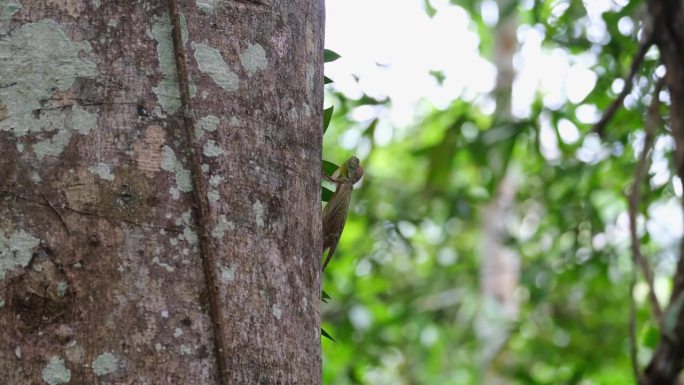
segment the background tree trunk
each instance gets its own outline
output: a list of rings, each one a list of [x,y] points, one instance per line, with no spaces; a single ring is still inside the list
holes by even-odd
[[[517,188],[515,167],[509,167],[506,161],[496,156],[496,152],[492,151],[491,161],[499,167],[499,172],[503,175],[495,188],[493,199],[482,208],[481,236],[479,249],[481,256],[479,277],[482,301],[475,329],[480,340],[480,369],[483,383],[494,385],[506,383],[505,378],[499,372],[495,363],[510,336],[513,325],[519,315],[519,305],[516,295],[519,283],[520,269],[520,258],[517,253],[506,245],[506,239],[509,235],[505,225],[506,219],[515,203],[515,197]],[[515,120],[512,111],[512,90],[516,73],[513,64],[513,58],[518,49],[517,33],[518,19],[510,0],[498,0],[498,10],[501,18],[495,28],[495,40],[493,58],[497,71],[496,85],[493,91],[496,103],[493,120],[511,126]]]
[[[672,135],[676,144],[675,153],[675,167],[681,183],[684,179],[684,20],[684,6],[681,1],[668,0],[664,1],[649,0],[647,4],[650,15],[654,39],[660,53],[661,59],[666,68],[665,82],[670,95],[670,123]],[[684,367],[684,285],[684,240],[682,240],[678,264],[673,282],[673,287],[669,305],[665,312],[664,323],[661,328],[661,339],[640,381],[641,384],[676,384],[680,373]]]
[[[4,384],[321,384],[319,315],[320,283],[320,166],[321,150],[323,1],[258,1],[174,0],[126,2],[63,0],[11,0],[0,3],[0,300],[0,371]],[[181,17],[172,18],[174,5]]]

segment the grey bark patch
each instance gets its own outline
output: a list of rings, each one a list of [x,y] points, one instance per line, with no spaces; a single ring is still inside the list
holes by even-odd
[[[266,54],[264,49],[261,45],[257,44],[249,44],[245,50],[239,55],[241,64],[245,69],[250,77],[258,70],[262,70],[266,68],[268,63],[266,58]]]
[[[33,147],[34,152],[39,160],[47,156],[58,156],[63,150],[69,142],[72,136],[70,132],[64,129],[59,131],[50,138],[37,142]]]
[[[199,9],[206,13],[213,12],[216,8],[216,6],[219,1],[220,0],[196,0],[196,4]]]
[[[197,43],[193,43],[194,52],[194,56],[200,70],[210,76],[215,83],[227,91],[236,91],[239,87],[239,77],[230,68],[221,55],[219,51],[205,44]]]
[[[91,50],[89,42],[76,43],[69,39],[55,21],[46,19],[32,23],[24,24],[15,31],[0,40],[0,84],[0,111],[4,118],[0,120],[0,131],[8,132],[17,137],[36,133],[40,139],[34,147],[34,151],[39,159],[47,155],[54,156],[59,155],[71,138],[71,129],[85,135],[96,126],[98,117],[72,102],[72,109],[43,109],[42,103],[51,98],[56,91],[67,91],[79,77],[97,77],[98,71],[95,63],[78,57],[83,52],[87,53]],[[47,131],[56,132],[48,137]],[[1,12],[7,12],[7,5]]]
[[[209,157],[214,157],[219,156],[224,154],[225,152],[222,148],[218,146],[214,140],[208,140],[203,147],[203,154]]]
[[[202,137],[204,133],[204,131],[208,131],[212,132],[216,130],[221,119],[213,115],[208,115],[198,120],[196,127],[196,138],[198,139]]]
[[[224,214],[219,217],[219,221],[214,227],[212,231],[212,235],[215,239],[222,240],[226,231],[231,231],[235,229],[235,225],[227,219],[226,215]]]
[[[160,164],[161,168],[166,171],[170,171],[175,173],[176,187],[175,187],[178,191],[189,192],[193,189],[190,171],[185,169],[182,164],[177,158],[172,148],[168,146],[163,146],[162,151],[162,158]],[[174,194],[174,199],[177,199],[174,192],[171,193]]]
[[[109,181],[113,181],[114,177],[108,165],[104,163],[98,163],[97,165],[91,166],[88,170],[93,173],[97,175],[101,178]]]
[[[0,234],[0,280],[5,278],[6,272],[18,267],[26,267],[31,260],[34,250],[40,243],[39,239],[21,229],[12,233],[8,239]]]
[[[113,354],[109,352],[105,352],[99,356],[93,361],[92,366],[93,371],[96,375],[100,376],[115,372],[117,370],[119,361],[117,357]]]
[[[181,104],[174,50],[171,31],[171,21],[168,13],[156,18],[152,27],[152,34],[157,43],[157,55],[159,63],[159,70],[162,74],[162,78],[156,87],[153,88],[153,92],[157,95],[158,102],[167,113],[173,113],[179,109]],[[181,30],[183,45],[188,41],[188,33],[184,17],[181,17]],[[191,82],[190,87],[191,96],[195,96],[196,88]]]
[[[51,385],[55,385],[64,384],[69,382],[71,378],[71,374],[70,370],[66,368],[64,364],[64,360],[56,356],[52,356],[49,361],[47,366],[43,369],[42,374],[42,378],[47,384]]]
[[[10,0],[4,3],[5,4],[0,4],[0,34],[6,34],[8,30],[8,26],[13,14],[17,12],[21,8],[21,4]]]

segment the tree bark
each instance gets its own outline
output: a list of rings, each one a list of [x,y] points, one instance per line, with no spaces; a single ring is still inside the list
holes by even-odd
[[[320,214],[320,166],[322,133],[323,1],[219,0],[100,1],[96,0],[10,0],[0,3],[0,289],[0,375],[6,384],[321,384],[319,317],[321,229]]]
[[[684,7],[681,1],[669,0],[649,0],[647,4],[652,21],[654,40],[660,52],[661,60],[666,68],[665,83],[670,94],[670,122],[671,130],[675,144],[675,167],[681,183],[684,179],[684,16]],[[639,382],[643,385],[662,385],[676,384],[680,373],[684,367],[684,313],[682,309],[684,302],[684,239],[674,279],[672,293],[669,305],[665,312],[660,341],[649,364],[645,370]]]
[[[520,268],[520,257],[504,243],[508,235],[504,219],[510,212],[514,204],[517,187],[513,175],[517,172],[509,167],[503,168],[504,160],[491,157],[501,165],[499,173],[504,174],[497,186],[492,200],[482,208],[481,236],[479,249],[481,257],[479,273],[482,302],[476,325],[476,329],[480,342],[480,367],[482,382],[492,385],[507,383],[499,371],[495,362],[510,337],[512,326],[519,314],[519,304],[515,294],[519,284]],[[511,0],[497,0],[501,18],[495,27],[493,61],[497,70],[496,84],[493,93],[496,103],[494,114],[494,121],[512,125],[514,118],[512,112],[512,89],[516,73],[513,64],[513,58],[518,49],[516,34],[518,23],[517,13],[511,10]]]

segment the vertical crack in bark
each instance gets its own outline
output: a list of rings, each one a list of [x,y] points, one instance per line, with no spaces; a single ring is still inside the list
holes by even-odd
[[[198,235],[199,249],[208,296],[209,310],[214,336],[214,347],[217,364],[218,376],[218,383],[222,385],[227,384],[225,336],[224,331],[225,326],[219,294],[217,263],[215,250],[212,244],[209,226],[210,216],[210,208],[207,193],[207,188],[201,168],[201,157],[198,142],[195,136],[195,127],[194,114],[191,108],[191,102],[187,64],[187,54],[182,39],[180,16],[176,0],[168,0],[172,29],[172,37],[174,49],[181,103],[181,110],[187,139],[186,150],[192,177],[194,205],[193,209]]]

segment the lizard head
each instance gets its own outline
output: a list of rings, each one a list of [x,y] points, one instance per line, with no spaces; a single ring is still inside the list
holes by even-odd
[[[345,163],[347,170],[347,175],[349,179],[353,184],[360,180],[363,175],[364,171],[363,167],[361,166],[358,158],[352,155]]]
[[[364,171],[357,157],[351,156],[345,163],[341,164],[339,168],[330,176],[333,180],[348,181],[354,184],[360,180],[363,175]]]

